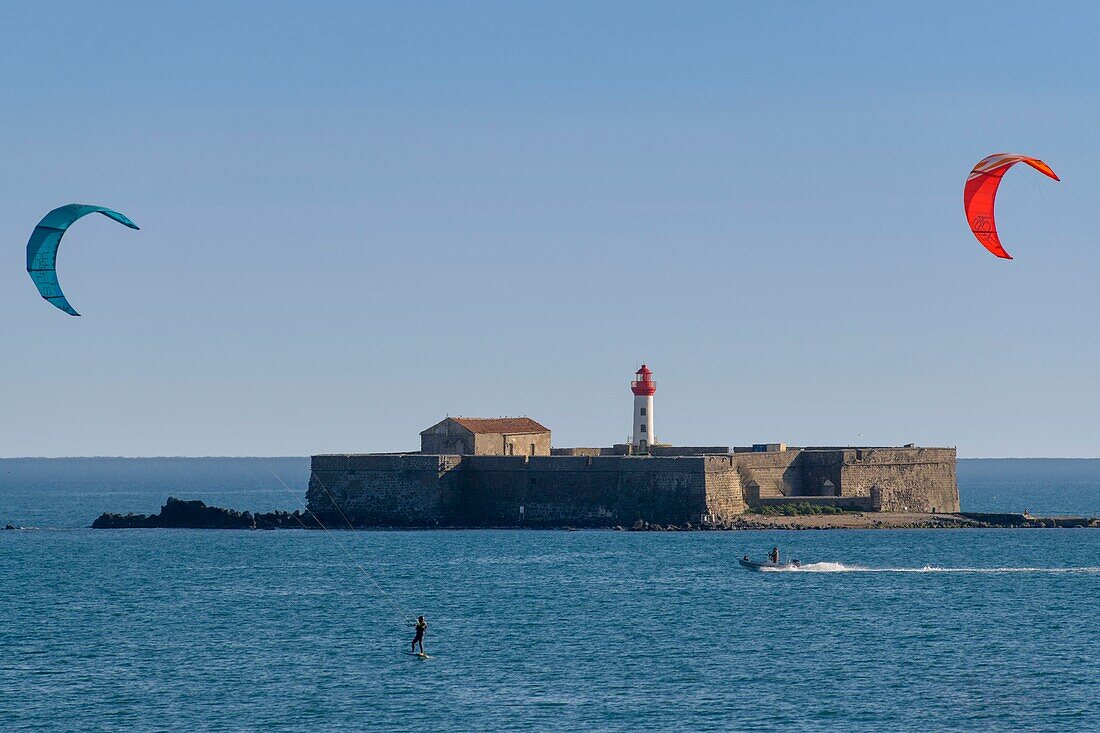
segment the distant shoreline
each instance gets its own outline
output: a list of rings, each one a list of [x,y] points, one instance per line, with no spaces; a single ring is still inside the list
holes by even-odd
[[[131,460],[135,461],[156,460],[297,460],[309,461],[310,455],[194,455],[190,456],[180,455],[161,455],[139,456],[111,455],[82,456],[76,455],[66,455],[64,456],[0,456],[0,461],[55,461],[78,460]],[[963,457],[959,456],[957,461],[1038,461],[1042,460],[1057,461],[1100,461],[1100,457],[1087,457],[1071,456],[1065,457],[1045,456]]]

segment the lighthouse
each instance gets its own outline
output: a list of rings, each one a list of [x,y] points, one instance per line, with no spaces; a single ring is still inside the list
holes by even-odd
[[[648,453],[649,447],[654,444],[656,440],[653,429],[653,396],[656,390],[656,383],[652,379],[652,372],[644,363],[635,374],[636,379],[630,384],[634,397],[632,445],[639,453]]]

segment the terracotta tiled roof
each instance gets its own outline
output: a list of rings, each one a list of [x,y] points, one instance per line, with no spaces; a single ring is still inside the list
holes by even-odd
[[[476,434],[492,433],[521,434],[549,432],[547,428],[532,419],[526,417],[506,418],[481,418],[451,417],[452,420]]]

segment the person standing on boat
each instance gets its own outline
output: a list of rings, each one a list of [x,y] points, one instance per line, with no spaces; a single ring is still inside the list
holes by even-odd
[[[780,558],[780,553],[777,547],[773,547],[773,548],[769,554],[770,561],[774,564],[779,564]]]
[[[416,654],[416,650],[418,643],[420,648],[420,654],[424,654],[423,640],[424,634],[428,626],[423,615],[419,616],[415,626],[416,633],[411,645],[412,649],[412,653]]]

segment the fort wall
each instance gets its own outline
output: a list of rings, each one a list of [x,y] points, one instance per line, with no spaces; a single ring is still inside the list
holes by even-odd
[[[357,526],[628,526],[640,519],[651,523],[674,524],[727,521],[751,507],[804,497],[836,498],[838,504],[870,510],[924,512],[959,511],[954,449],[908,448],[808,449],[680,456],[633,456],[600,454],[599,449],[585,449],[581,455],[517,456],[404,454],[314,455],[307,500],[310,510],[341,527],[345,519]]]
[[[926,448],[875,449],[851,449],[844,451],[844,464],[842,468],[842,484],[845,496],[870,496],[876,508],[881,511],[939,512],[960,512],[956,467],[956,449]]]
[[[737,468],[734,455],[708,455],[703,458],[706,490],[706,514],[714,521],[724,521],[742,513],[747,509],[744,491]]]
[[[801,468],[794,464],[801,453],[796,449],[781,452],[750,452],[733,454],[732,459],[745,492],[746,500],[752,503],[754,499],[764,497],[778,498],[801,494],[802,482]]]
[[[311,474],[307,494],[307,508],[329,526],[342,527],[349,523],[355,526],[428,526],[447,523],[453,513],[461,491],[462,476],[458,469],[462,460],[460,456],[411,454],[368,454],[364,455],[320,455],[312,457]]]
[[[699,523],[705,515],[730,519],[744,510],[739,483],[728,459],[698,456],[657,459],[649,457],[605,456],[506,457],[488,456],[468,456],[463,459],[464,484],[458,521],[467,525],[576,526],[605,526],[630,524],[638,520],[668,524]]]

